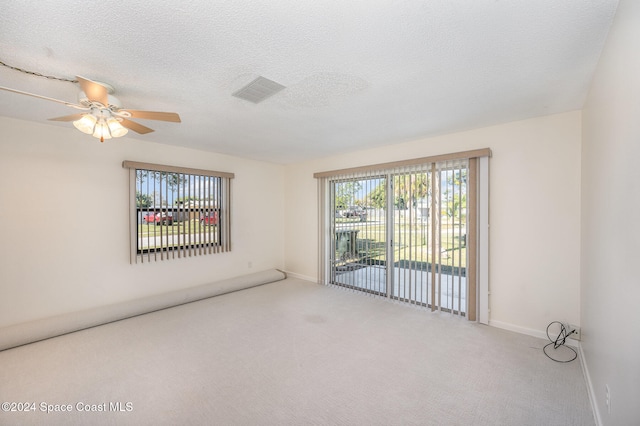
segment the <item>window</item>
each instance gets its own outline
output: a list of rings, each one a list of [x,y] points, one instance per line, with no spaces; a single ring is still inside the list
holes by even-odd
[[[130,170],[130,205],[131,259],[132,263],[170,259],[225,252],[231,250],[230,231],[230,187],[233,174],[229,173],[125,161],[122,166]]]
[[[489,149],[314,174],[319,180],[320,221],[320,282],[447,312],[485,323],[488,302],[484,295],[488,278],[488,256],[487,224],[488,201],[483,188],[487,188],[488,155]]]

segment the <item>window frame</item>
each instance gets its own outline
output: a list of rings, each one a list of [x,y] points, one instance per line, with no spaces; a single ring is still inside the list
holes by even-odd
[[[232,173],[131,161],[123,161],[123,168],[129,169],[129,200],[130,260],[131,264],[226,252],[231,250],[231,180],[236,176]],[[137,195],[139,191],[149,197],[149,174],[153,174],[153,193],[157,194],[151,206],[139,206]],[[150,234],[151,226],[143,221],[143,212],[153,212],[155,226],[157,213],[161,215],[159,232],[153,227],[153,238]],[[209,223],[202,217],[210,215],[212,210],[216,216],[214,224]],[[162,218],[171,216],[170,224],[162,222]],[[145,179],[147,184],[146,191],[141,191]],[[142,231],[146,224],[146,238]],[[140,175],[145,175],[144,179],[140,179]],[[182,200],[180,205],[177,200]]]

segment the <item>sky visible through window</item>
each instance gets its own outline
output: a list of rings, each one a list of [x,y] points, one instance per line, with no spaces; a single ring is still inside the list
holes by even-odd
[[[137,181],[136,185],[137,207],[151,207],[155,208],[166,207],[176,207],[187,201],[211,204],[215,203],[219,187],[219,181],[205,176],[190,175],[175,173],[165,173],[143,170],[137,170]]]

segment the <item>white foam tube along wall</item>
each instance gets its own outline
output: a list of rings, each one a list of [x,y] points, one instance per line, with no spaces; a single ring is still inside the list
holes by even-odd
[[[0,351],[81,330],[136,316],[216,296],[257,286],[282,280],[286,278],[286,273],[274,269],[229,279],[145,298],[57,316],[14,325],[0,329]]]

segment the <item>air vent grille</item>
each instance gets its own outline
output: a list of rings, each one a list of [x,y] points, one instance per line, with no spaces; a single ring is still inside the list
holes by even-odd
[[[259,76],[247,85],[235,92],[233,96],[249,101],[256,104],[264,100],[285,88],[285,86],[266,78]]]

